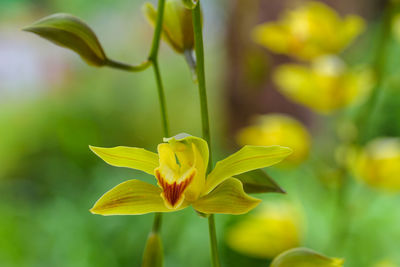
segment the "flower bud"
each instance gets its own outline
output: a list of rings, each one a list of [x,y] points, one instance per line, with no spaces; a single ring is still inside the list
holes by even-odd
[[[163,265],[163,251],[162,244],[160,236],[156,233],[150,233],[146,245],[143,256],[142,267],[162,267]]]
[[[32,32],[58,45],[72,50],[81,56],[82,59],[87,62],[87,64],[94,66],[101,66],[105,65],[107,61],[105,53],[95,34],[89,26],[78,18],[68,14],[63,14],[56,14],[46,17],[23,29],[25,31]]]
[[[343,266],[344,260],[336,258],[330,258],[314,251],[306,248],[295,248],[284,252],[276,257],[271,264],[270,267],[306,267],[304,266],[311,267],[339,267]]]
[[[194,37],[192,19],[192,15],[191,10],[185,7],[181,0],[167,0],[165,6],[165,10],[163,24],[163,37],[166,42],[177,52],[182,54],[186,51],[194,50]],[[156,23],[157,15],[157,11],[151,3],[145,3],[143,10],[149,22],[154,26]]]

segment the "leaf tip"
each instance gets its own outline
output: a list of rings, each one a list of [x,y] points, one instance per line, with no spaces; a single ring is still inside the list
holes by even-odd
[[[279,187],[276,188],[276,193],[287,194],[287,193],[283,188]]]

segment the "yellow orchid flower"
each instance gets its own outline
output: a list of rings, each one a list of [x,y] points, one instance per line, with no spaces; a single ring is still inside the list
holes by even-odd
[[[311,140],[310,135],[305,127],[302,123],[290,116],[276,113],[277,114],[258,115],[260,116],[255,117],[253,124],[240,130],[237,135],[237,140],[239,145],[259,145],[266,146],[279,144],[293,149],[293,153],[285,160],[284,164],[297,165],[306,159],[309,153]]]
[[[279,162],[292,152],[289,148],[278,146],[263,147],[259,146],[247,146],[223,160],[219,161],[210,173],[206,175],[209,157],[208,144],[203,139],[183,134],[163,140],[166,141],[158,145],[158,154],[140,148],[128,147],[100,148],[90,146],[91,150],[110,165],[135,169],[154,175],[157,181],[157,186],[138,180],[129,180],[118,185],[103,195],[90,211],[95,214],[108,215],[134,215],[155,212],[170,212],[180,210],[190,205],[198,212],[204,214],[224,213],[229,214],[241,214],[246,213],[258,205],[260,200],[249,196],[244,192],[242,182],[233,176],[253,170],[270,166]]]
[[[292,203],[288,201],[281,201],[274,200],[267,203],[263,203],[256,213],[249,216],[231,227],[228,231],[226,237],[227,245],[234,250],[246,255],[258,258],[262,258],[271,259],[282,252],[300,245],[302,233],[304,216],[300,209]]]
[[[353,156],[350,156],[350,165],[353,169],[356,177],[370,186],[388,192],[400,192],[400,138],[380,138],[370,141],[365,148],[358,152],[354,152]]]
[[[284,64],[279,66],[274,73],[274,81],[278,86],[278,90],[288,98],[293,101],[303,105],[319,113],[327,114],[334,111],[365,99],[373,85],[374,79],[371,71],[367,69],[349,69],[343,61],[337,57],[333,56],[326,56],[316,59],[310,67],[298,64]]]
[[[253,34],[254,40],[258,43],[265,46],[272,51],[279,54],[285,54],[303,60],[310,60],[322,55],[329,54],[336,54],[345,48],[358,35],[364,30],[364,20],[358,16],[350,15],[342,19],[331,7],[319,2],[311,1],[302,6],[293,10],[289,10],[284,13],[279,21],[275,22],[268,22],[260,25],[255,28]]]

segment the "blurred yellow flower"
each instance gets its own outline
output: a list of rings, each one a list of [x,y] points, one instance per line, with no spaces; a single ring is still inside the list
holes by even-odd
[[[398,265],[392,261],[390,260],[383,260],[381,261],[380,261],[373,265],[373,267],[399,267],[399,265]]]
[[[297,246],[300,244],[302,225],[302,214],[298,208],[288,201],[271,201],[263,205],[259,212],[246,218],[238,223],[228,230],[226,237],[226,241],[229,247],[241,253],[258,258],[272,258],[286,250]]]
[[[350,43],[354,40],[354,38],[362,32],[364,28],[364,20],[358,16],[354,15],[349,15],[342,19],[333,9],[320,2],[311,1],[296,9],[285,11],[278,22],[268,22],[260,25],[255,28],[253,33],[253,37],[256,42],[265,46],[275,53],[284,54],[304,60],[310,60],[322,55],[329,54],[336,54],[342,50]]]
[[[244,192],[242,182],[233,176],[275,164],[279,162],[292,152],[289,148],[278,146],[263,147],[259,146],[247,146],[223,160],[219,161],[211,172],[206,176],[209,157],[208,145],[204,139],[184,134],[163,140],[166,142],[158,145],[158,154],[140,148],[130,147],[120,147],[108,148],[90,147],[92,151],[110,165],[135,169],[154,175],[157,181],[157,186],[138,180],[129,180],[118,185],[103,195],[95,204],[90,212],[103,215],[135,215],[153,212],[170,212],[179,210],[191,205],[197,211],[204,214],[224,213],[231,214],[243,214],[257,206],[261,200],[249,196]]]
[[[370,186],[379,189],[389,192],[400,192],[400,138],[379,138],[372,141],[365,146],[365,148],[355,154],[350,160],[350,162],[355,172],[356,177]]]
[[[394,15],[392,19],[392,24],[391,26],[392,32],[395,38],[399,43],[400,41],[400,13],[395,15]]]
[[[285,64],[278,67],[274,74],[274,80],[278,87],[279,91],[291,100],[307,107],[317,112],[326,114],[338,109],[348,106],[365,98],[369,93],[374,81],[373,76],[371,71],[367,69],[349,69],[344,62],[337,57],[333,56],[324,56],[315,60],[310,67],[298,64]]]
[[[311,139],[306,127],[300,122],[292,117],[282,114],[269,114],[267,115],[261,115],[256,117],[253,124],[240,130],[237,136],[237,141],[241,146],[246,145],[268,146],[279,144],[291,148],[293,152],[285,161],[283,164],[289,164],[293,165],[298,164],[305,160],[309,154]]]

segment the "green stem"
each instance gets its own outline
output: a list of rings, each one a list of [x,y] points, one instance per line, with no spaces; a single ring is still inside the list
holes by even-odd
[[[213,214],[208,217],[209,232],[211,248],[212,262],[213,266],[215,267],[219,267],[220,265],[219,257],[218,252],[216,235],[215,221],[214,216]]]
[[[155,77],[157,86],[160,108],[162,121],[163,135],[165,137],[170,137],[169,128],[164,89],[163,85],[160,71],[158,63],[158,54],[160,43],[164,13],[165,5],[165,0],[158,0],[157,19],[154,33],[153,37],[152,46],[148,57],[148,61],[150,62],[153,67]],[[160,233],[162,220],[162,213],[155,213],[153,224],[152,231],[149,236],[147,243],[151,242],[153,234],[157,235]],[[157,264],[153,266],[163,266],[162,259],[162,244],[160,240],[159,247],[160,259],[156,260]],[[146,259],[145,255],[144,262]]]
[[[131,65],[117,61],[111,59],[107,59],[105,65],[112,68],[121,70],[133,72],[137,72],[142,71],[146,69],[151,65],[151,61],[147,60],[138,65]]]
[[[167,114],[165,96],[164,89],[158,64],[157,60],[153,62],[153,67],[157,85],[159,101],[160,105],[162,119],[163,131],[164,137],[170,137],[169,131],[169,127]]]
[[[162,214],[160,213],[155,213],[155,217],[154,218],[152,232],[154,233],[158,233],[160,231],[162,219]]]
[[[212,159],[210,131],[209,123],[209,119],[207,99],[206,89],[204,61],[204,49],[203,42],[201,10],[200,4],[200,0],[199,0],[196,7],[192,10],[193,20],[194,35],[195,45],[195,49],[197,64],[197,74],[199,95],[200,101],[202,124],[202,134],[203,138],[207,141],[209,148],[209,155],[208,172],[210,172],[212,165]],[[212,213],[208,218],[210,240],[212,263],[213,267],[220,267],[220,262],[219,260],[217,242],[214,216]]]
[[[165,0],[159,0],[158,3],[157,12],[157,16],[154,34],[153,37],[152,45],[149,56],[149,60],[153,62],[157,61],[161,35],[162,31],[162,27],[164,14],[165,4]]]
[[[161,114],[163,127],[163,131],[164,137],[170,137],[168,119],[166,107],[166,103],[164,89],[159,68],[158,61],[158,54],[160,43],[164,13],[165,5],[165,0],[159,0],[158,4],[157,13],[157,17],[155,29],[153,37],[152,45],[148,59],[152,63],[156,80],[158,91],[159,101],[161,110]]]
[[[165,0],[159,0],[157,10],[157,17],[155,29],[153,37],[152,46],[149,54],[148,59],[152,64],[156,80],[157,85],[160,108],[163,128],[163,133],[164,137],[170,137],[168,119],[164,89],[162,81],[159,67],[158,62],[158,54],[160,43],[164,13],[165,5]],[[154,219],[152,232],[157,233],[160,231],[162,215],[161,213],[156,213]]]
[[[207,101],[207,97],[204,66],[204,54],[203,39],[202,30],[201,15],[200,0],[192,12],[193,16],[194,37],[195,41],[195,49],[197,68],[197,72],[198,86],[200,102],[201,113],[202,125],[202,136],[207,142],[209,146],[210,152],[210,157],[209,161],[208,170],[210,170],[211,166],[211,143],[209,121],[208,106]]]

